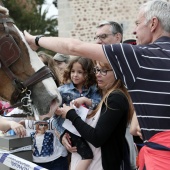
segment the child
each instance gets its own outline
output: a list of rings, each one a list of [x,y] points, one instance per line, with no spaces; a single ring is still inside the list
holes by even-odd
[[[101,97],[96,86],[96,80],[95,75],[93,71],[93,67],[94,67],[92,60],[86,58],[80,57],[78,57],[70,62],[68,66],[63,75],[63,85],[58,88],[62,97],[62,103],[68,105],[75,99],[81,97],[82,99],[82,103],[85,107],[90,106],[89,109],[94,109],[100,101]],[[77,147],[77,152],[79,153],[83,160],[77,165],[76,170],[82,169],[80,170],[86,169],[90,164],[92,160],[93,156],[91,149],[85,140],[80,137],[75,135],[70,132],[68,132],[71,137],[71,141],[72,145]],[[61,122],[63,122],[63,119],[59,116],[60,117],[56,117],[56,125],[60,125]],[[63,130],[56,126],[57,131],[61,134],[63,133]],[[85,100],[84,99],[84,98],[89,98]],[[83,102],[86,101],[85,103]]]

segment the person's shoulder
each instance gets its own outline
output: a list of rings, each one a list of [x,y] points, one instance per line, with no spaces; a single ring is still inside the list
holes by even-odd
[[[127,102],[127,97],[126,96],[122,91],[118,90],[115,90],[111,92],[108,97],[110,99],[122,100],[126,100]]]
[[[93,85],[88,88],[93,91],[98,91],[98,88],[96,84]]]
[[[68,89],[72,89],[73,87],[72,88],[72,83],[67,83],[69,84],[65,84],[58,87],[58,90],[61,91],[67,91]]]
[[[119,91],[116,90],[116,91],[111,92],[108,97],[108,100],[107,101],[109,105],[116,105],[121,108],[124,108],[125,110],[129,107],[129,103],[127,98],[125,94],[123,92]]]

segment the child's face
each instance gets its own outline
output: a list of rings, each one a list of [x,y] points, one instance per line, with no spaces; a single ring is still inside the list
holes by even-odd
[[[85,81],[85,76],[84,71],[81,65],[81,63],[80,65],[77,61],[76,63],[74,63],[72,68],[71,71],[71,79],[73,83],[77,86],[83,86],[83,85]]]

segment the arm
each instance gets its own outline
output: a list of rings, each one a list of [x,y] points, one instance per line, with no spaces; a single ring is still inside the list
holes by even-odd
[[[40,46],[46,49],[59,53],[71,55],[76,56],[81,56],[86,57],[91,59],[100,61],[104,62],[108,62],[104,54],[102,47],[102,45],[89,43],[86,43],[76,39],[70,38],[49,37],[48,37],[41,37],[38,42]],[[25,38],[28,43],[33,50],[37,50],[38,48],[38,46],[36,46],[35,41],[36,36],[33,36],[28,33],[29,32],[24,31]]]
[[[72,101],[72,105],[73,103],[78,109],[81,105],[85,104],[85,107],[86,105],[89,109],[94,110],[99,103],[100,101],[95,99],[91,99],[86,97],[81,97],[79,98],[78,98]]]
[[[0,118],[0,123],[1,121],[0,126],[0,130],[5,132],[11,129],[13,129],[18,136],[22,137],[26,136],[26,131],[23,125],[20,124],[14,121],[10,121],[5,119],[1,117]]]
[[[89,90],[90,90],[90,91],[88,95],[88,97],[80,97],[74,100],[73,104],[77,107],[79,107],[83,104],[85,104],[89,109],[94,110],[97,106],[101,100],[101,96],[99,92],[99,91],[96,86],[91,86]]]
[[[131,123],[130,128],[130,133],[135,136],[139,136],[142,140],[142,135],[140,127],[137,119],[136,112],[134,112]]]
[[[86,97],[82,97],[78,98],[72,101],[72,105],[73,104],[78,108],[82,105],[84,104],[89,107],[92,106],[92,100]]]
[[[83,138],[92,144],[96,147],[99,147],[105,143],[112,134],[114,130],[115,130],[122,119],[123,116],[128,116],[124,114],[127,114],[128,104],[127,100],[121,95],[112,93],[108,98],[107,105],[108,103],[108,108],[103,110],[104,113],[101,113],[101,115],[99,119],[95,128],[92,127],[83,121],[81,119],[76,113],[74,109],[72,109],[70,110],[69,106],[66,106],[66,110],[65,111],[65,106],[62,108],[61,108],[60,112],[64,118],[65,115],[66,117],[66,118],[70,120],[81,135]],[[123,112],[122,110],[121,108],[123,108]],[[125,127],[126,129],[126,124]]]
[[[65,134],[61,136],[61,140],[60,141],[66,148],[69,152],[74,153],[72,152],[77,152],[77,148],[76,147],[72,147],[71,144],[70,137],[68,133],[63,133]]]

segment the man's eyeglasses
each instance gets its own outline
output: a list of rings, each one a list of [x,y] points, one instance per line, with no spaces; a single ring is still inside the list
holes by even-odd
[[[105,39],[110,35],[115,35],[113,34],[102,34],[97,36],[96,37],[95,35],[94,40],[97,40],[99,37],[100,40],[104,40]]]
[[[101,75],[106,76],[108,71],[114,71],[111,69],[104,69],[94,68],[94,73],[96,74],[100,73]]]

